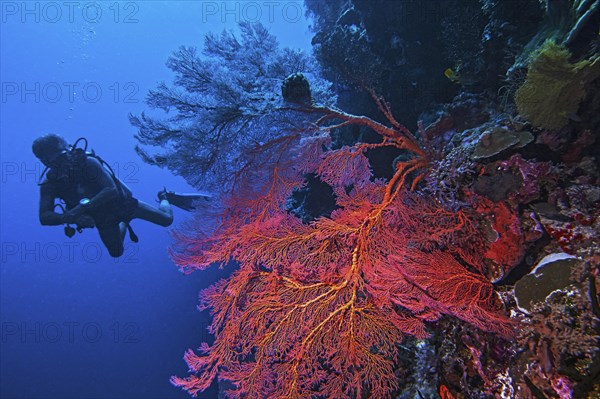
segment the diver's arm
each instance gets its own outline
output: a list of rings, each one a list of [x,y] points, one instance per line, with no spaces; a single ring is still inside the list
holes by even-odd
[[[65,214],[62,214],[54,212],[54,200],[56,197],[53,188],[50,183],[45,183],[40,188],[40,196],[39,219],[41,224],[50,226],[54,225],[58,225],[66,223]]]
[[[119,191],[110,173],[94,158],[88,158],[86,165],[86,177],[88,175],[89,183],[96,186],[99,191],[94,197],[90,198],[90,202],[87,206],[92,209],[96,207],[117,199],[119,195]]]
[[[57,196],[54,187],[49,183],[41,185],[40,192],[40,198],[39,219],[41,224],[44,225],[51,226],[65,224],[76,224],[81,221],[80,218],[84,215],[85,209],[80,205],[79,205],[72,209],[66,210],[62,213],[58,213],[54,211],[55,207],[54,201]]]

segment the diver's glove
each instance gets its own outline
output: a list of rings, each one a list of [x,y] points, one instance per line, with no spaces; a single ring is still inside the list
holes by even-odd
[[[94,219],[90,216],[85,213],[86,209],[83,206],[79,205],[65,212],[63,217],[65,224],[75,224],[81,228],[91,228],[95,226]]]
[[[94,220],[91,216],[83,214],[83,215],[78,216],[75,221],[75,223],[78,227],[79,228],[91,228],[95,227],[95,222]]]

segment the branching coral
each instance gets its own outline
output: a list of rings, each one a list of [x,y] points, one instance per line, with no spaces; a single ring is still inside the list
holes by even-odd
[[[211,33],[205,35],[203,48],[182,46],[168,58],[167,65],[174,75],[173,84],[162,82],[147,94],[146,101],[151,110],[165,111],[129,115],[130,123],[137,128],[136,138],[139,142],[135,149],[145,162],[165,168],[186,179],[189,184],[203,190],[217,191],[231,186],[233,177],[241,164],[249,164],[256,148],[262,143],[278,139],[284,140],[296,130],[300,121],[298,115],[287,110],[286,100],[298,100],[297,95],[330,104],[336,100],[329,88],[331,84],[320,77],[313,59],[302,51],[279,47],[276,37],[261,23],[239,22],[239,36],[227,30],[219,35]],[[282,93],[282,81],[299,72],[311,77],[310,92],[291,94],[287,89]]]
[[[249,169],[235,178],[236,184],[219,224],[211,235],[181,234],[173,256],[180,267],[187,272],[234,260],[241,266],[232,276],[203,292],[201,309],[211,309],[213,320],[210,330],[216,337],[214,345],[201,344],[199,355],[190,350],[184,356],[193,375],[186,378],[173,377],[172,382],[194,395],[208,388],[215,378],[230,380],[236,388],[227,392],[229,398],[256,397],[282,398],[345,397],[389,398],[399,387],[394,371],[399,359],[396,344],[407,334],[420,338],[428,336],[425,323],[449,314],[483,330],[511,336],[513,324],[502,314],[502,305],[488,280],[483,276],[481,259],[486,249],[477,224],[465,211],[448,211],[423,196],[408,190],[416,187],[428,162],[427,153],[412,134],[395,120],[387,103],[373,93],[374,99],[391,126],[324,106],[299,106],[298,112],[320,115],[313,129],[257,146],[252,166],[261,165],[259,170]],[[312,173],[331,186],[336,197],[337,209],[328,217],[321,217],[307,224],[285,210],[285,201],[294,186],[300,185],[304,173]],[[385,146],[395,147],[412,155],[395,164],[395,173],[389,182],[372,178],[365,150]],[[358,125],[370,128],[381,136],[381,142],[374,144],[359,143],[336,150],[325,151],[330,131],[346,125]]]
[[[585,95],[586,85],[600,76],[600,58],[581,61],[575,64],[569,62],[570,54],[568,50],[548,40],[532,56],[526,82],[516,91],[515,100],[519,112],[537,126],[549,129],[557,129],[566,125],[570,117],[577,112],[579,104]]]

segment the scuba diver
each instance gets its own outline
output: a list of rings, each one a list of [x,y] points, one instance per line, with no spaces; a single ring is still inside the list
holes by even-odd
[[[173,220],[172,204],[190,212],[194,209],[193,201],[202,198],[208,199],[209,195],[197,194],[178,194],[164,190],[158,193],[158,209],[135,198],[129,188],[117,178],[110,166],[92,151],[87,151],[87,139],[79,138],[73,145],[69,145],[63,137],[55,134],[49,134],[38,138],[32,144],[33,153],[46,167],[40,178],[40,194],[39,217],[41,225],[58,225],[65,224],[65,234],[70,237],[86,228],[96,227],[102,241],[112,257],[120,257],[124,251],[123,241],[127,230],[133,243],[139,241],[130,225],[131,219],[142,219],[166,227],[172,224]],[[77,148],[80,141],[86,142],[84,148]],[[54,204],[57,197],[64,205]],[[62,209],[61,213],[54,211],[58,207]]]

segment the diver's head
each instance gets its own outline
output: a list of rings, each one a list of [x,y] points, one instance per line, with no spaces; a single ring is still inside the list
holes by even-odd
[[[35,139],[32,145],[32,150],[35,156],[47,167],[54,166],[61,156],[61,155],[65,154],[68,149],[68,144],[63,137],[55,134],[48,134]]]

